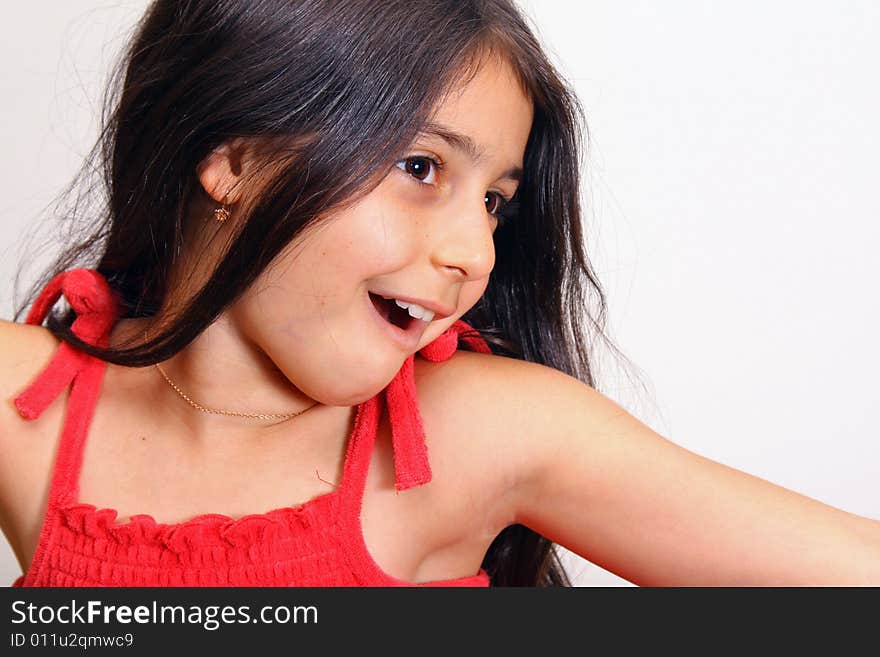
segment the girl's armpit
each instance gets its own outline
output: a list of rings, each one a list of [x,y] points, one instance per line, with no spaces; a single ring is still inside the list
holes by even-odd
[[[495,416],[503,419],[507,458],[513,459],[517,475],[509,498],[512,520],[528,527],[594,563],[640,586],[798,586],[880,585],[880,522],[843,511],[699,455],[659,435],[604,395],[568,375],[545,366],[509,359],[494,359],[499,364],[486,372],[484,384],[495,392]]]

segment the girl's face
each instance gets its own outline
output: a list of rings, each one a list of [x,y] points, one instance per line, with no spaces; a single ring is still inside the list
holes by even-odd
[[[408,356],[435,339],[477,302],[486,288],[495,260],[493,237],[498,221],[495,214],[515,193],[533,117],[532,106],[506,63],[486,62],[467,85],[449,95],[432,117],[433,133],[420,135],[374,191],[355,204],[330,216],[321,226],[300,235],[272,264],[230,310],[228,319],[247,342],[262,350],[289,381],[310,398],[327,405],[350,406],[370,398],[387,385]],[[437,307],[432,321],[412,320],[404,337],[379,315],[370,297],[371,290],[392,297],[424,300]]]

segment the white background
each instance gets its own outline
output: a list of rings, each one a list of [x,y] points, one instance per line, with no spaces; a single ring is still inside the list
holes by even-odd
[[[588,252],[610,297],[610,333],[637,367],[645,392],[604,358],[598,387],[658,432],[696,452],[858,514],[880,518],[880,443],[874,417],[880,398],[874,376],[880,367],[877,245],[880,237],[878,179],[880,97],[876,64],[880,59],[880,4],[868,1],[610,2],[541,1],[521,2],[562,73],[572,82],[585,107],[591,142],[585,161],[584,193]],[[146,2],[79,0],[63,2],[3,3],[7,29],[0,46],[3,65],[0,131],[5,157],[1,158],[0,318],[12,317],[12,280],[22,239],[33,232],[40,214],[71,177],[96,136],[98,103],[108,66]],[[565,558],[577,585],[618,585],[626,582],[569,553]],[[20,571],[6,543],[0,544],[0,582],[11,583]]]

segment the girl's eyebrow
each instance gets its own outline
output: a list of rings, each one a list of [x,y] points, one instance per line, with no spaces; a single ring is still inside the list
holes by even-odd
[[[442,124],[428,121],[420,131],[420,135],[440,137],[452,147],[468,156],[476,166],[485,158],[485,153],[474,141],[471,137]],[[523,171],[520,166],[513,166],[503,172],[500,178],[514,181],[518,183],[522,181]]]

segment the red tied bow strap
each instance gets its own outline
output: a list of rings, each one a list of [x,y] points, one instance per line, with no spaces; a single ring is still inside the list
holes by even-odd
[[[49,311],[63,294],[75,312],[76,318],[71,327],[72,332],[84,341],[99,346],[106,347],[109,341],[109,332],[116,319],[119,308],[115,297],[107,282],[99,272],[89,269],[73,269],[56,275],[42,291],[28,314],[25,324],[41,325]],[[36,419],[62,390],[74,380],[79,372],[89,365],[96,362],[103,367],[103,362],[73,348],[62,341],[45,370],[13,401],[23,418]]]
[[[385,389],[385,394],[391,427],[396,480],[395,487],[397,491],[428,483],[432,476],[428,459],[425,437],[419,410],[414,378],[414,355],[410,355],[404,362],[402,367]],[[462,333],[474,331],[468,324],[458,319],[447,330],[418,352],[428,360],[435,362],[445,361],[454,355],[460,340],[474,351],[489,354],[493,353],[486,342],[478,335],[461,337]]]

